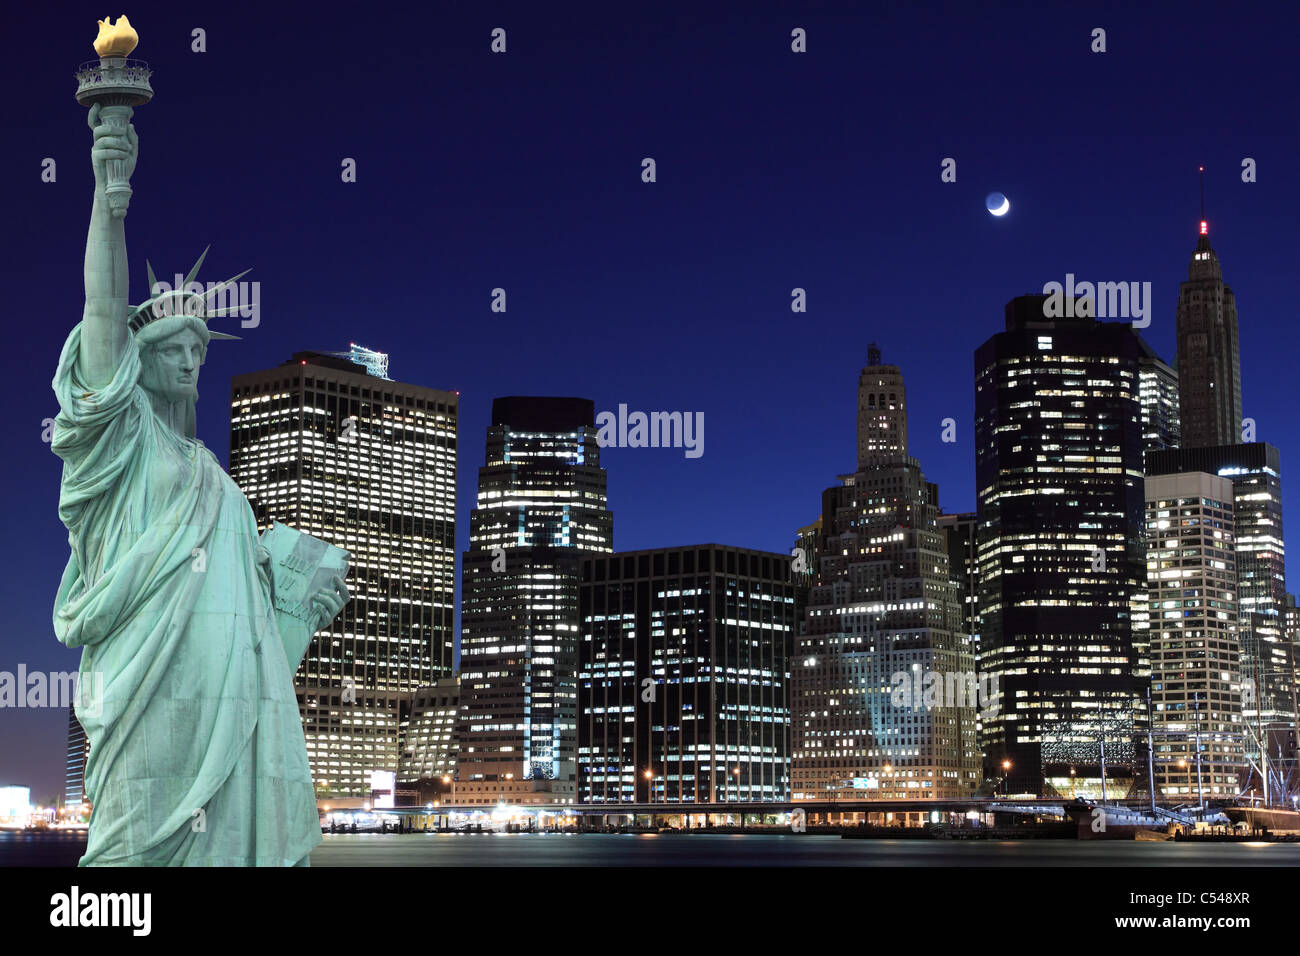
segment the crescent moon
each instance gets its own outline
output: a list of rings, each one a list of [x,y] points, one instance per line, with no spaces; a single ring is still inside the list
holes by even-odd
[[[1005,215],[1010,210],[1010,202],[1004,195],[1002,205],[996,209],[989,210],[992,215],[998,217]]]

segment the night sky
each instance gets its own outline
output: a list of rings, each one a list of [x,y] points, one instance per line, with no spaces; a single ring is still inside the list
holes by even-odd
[[[0,670],[75,670],[80,656],[54,638],[50,611],[69,549],[56,511],[61,463],[41,440],[42,420],[58,412],[50,384],[63,340],[83,309],[82,262],[93,187],[86,110],[74,100],[76,65],[92,58],[97,19],[126,12],[142,39],[133,56],[150,62],[155,99],[134,114],[141,152],[126,229],[134,303],[146,296],[145,257],[161,278],[186,270],[210,243],[201,281],[248,269],[261,284],[261,325],[212,321],[244,341],[212,344],[200,381],[199,436],[226,463],[231,375],[278,365],[299,349],[344,350],[352,340],[389,354],[392,378],[461,392],[458,552],[464,548],[492,398],[520,394],[587,396],[603,409],[703,411],[704,456],[687,459],[681,449],[608,449],[604,454],[617,550],[710,542],[788,552],[796,529],[817,518],[821,490],[855,467],[855,382],[873,339],[907,377],[911,446],[948,511],[974,510],[973,350],[1002,327],[1003,304],[1052,280],[1152,281],[1155,302],[1147,340],[1172,361],[1177,290],[1197,241],[1197,166],[1204,163],[1210,237],[1239,303],[1244,412],[1282,453],[1288,538],[1300,530],[1300,444],[1294,439],[1296,230],[1300,220],[1294,8],[1237,4],[1077,5],[715,4],[310,5],[290,14],[271,4],[222,4],[182,13],[174,3],[23,5],[7,13],[11,146],[0,152],[6,194],[5,304],[11,332],[4,357],[5,625],[0,631]],[[61,792],[66,711],[0,710],[0,783],[31,785],[35,799]],[[994,220],[982,202],[995,189],[1011,198],[1011,214]],[[492,28],[507,30],[507,53],[490,53]],[[792,288],[807,289],[808,312],[791,313]],[[957,443],[940,442],[941,419],[958,421]],[[957,159],[957,183],[939,181],[943,158]],[[1092,28],[1106,29],[1107,53],[1090,52]],[[807,30],[807,54],[790,51],[793,28]],[[1257,160],[1258,182],[1241,182],[1242,158]],[[356,158],[357,183],[341,182],[342,158]],[[207,53],[190,52],[193,28],[206,29]],[[643,158],[657,160],[657,183],[641,182]],[[506,289],[508,312],[489,310],[495,287]],[[57,161],[57,182],[40,181],[45,158]]]

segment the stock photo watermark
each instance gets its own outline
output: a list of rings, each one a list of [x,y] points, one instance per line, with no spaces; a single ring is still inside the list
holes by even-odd
[[[601,448],[611,447],[630,448],[646,447],[657,448],[683,448],[685,458],[696,459],[704,454],[704,412],[657,411],[648,413],[639,411],[628,412],[627,404],[619,404],[617,413],[603,410],[594,417],[598,429],[597,442]]]
[[[157,279],[152,285],[151,294],[155,299],[151,306],[154,317],[159,318],[180,314],[199,316],[240,316],[242,328],[256,328],[260,323],[260,281],[186,282],[184,276],[177,272],[172,284]],[[171,293],[185,293],[180,296]]]
[[[1042,291],[1048,297],[1043,304],[1044,318],[1072,318],[1077,317],[1131,319],[1134,328],[1147,328],[1151,321],[1152,285],[1151,281],[1109,282],[1075,282],[1074,273],[1067,273],[1065,283],[1050,281],[1044,284]]]
[[[57,708],[64,709],[74,706],[79,716],[96,717],[102,713],[103,697],[103,673],[96,670],[83,677],[79,672],[56,672],[28,671],[25,664],[19,663],[15,672],[0,669],[0,708],[27,709]]]
[[[937,707],[948,708],[976,707],[984,714],[991,716],[997,714],[1000,704],[999,681],[997,673],[978,674],[973,671],[943,671],[924,670],[920,664],[914,664],[910,670],[894,672],[891,676],[890,702],[894,707],[905,710],[927,711]]]

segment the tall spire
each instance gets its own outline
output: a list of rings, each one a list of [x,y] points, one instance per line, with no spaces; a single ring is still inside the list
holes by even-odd
[[[1196,249],[1189,263],[1187,281],[1181,283],[1176,316],[1181,437],[1182,447],[1206,447],[1233,444],[1240,441],[1242,416],[1237,307],[1232,291],[1224,282],[1221,263],[1209,240],[1207,221],[1202,218]],[[1203,167],[1201,167],[1202,217],[1204,213]]]
[[[1204,182],[1204,166],[1198,166],[1200,182],[1200,207],[1201,205],[1199,228],[1199,234],[1197,252],[1205,252],[1211,249],[1208,238],[1208,224],[1205,213]]]

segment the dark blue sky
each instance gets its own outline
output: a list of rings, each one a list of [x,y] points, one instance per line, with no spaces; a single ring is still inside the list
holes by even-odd
[[[1296,231],[1300,216],[1293,7],[1213,4],[1101,5],[702,4],[312,5],[292,14],[269,4],[222,4],[195,14],[157,3],[129,7],[157,96],[134,116],[142,150],[127,227],[133,302],[145,296],[145,257],[161,276],[184,270],[211,244],[201,279],[222,279],[250,266],[261,285],[261,324],[238,343],[213,343],[200,381],[199,436],[226,461],[230,376],[279,364],[297,349],[345,349],[350,339],[390,353],[393,378],[462,392],[459,549],[463,548],[492,397],[514,393],[590,396],[600,409],[704,411],[705,455],[694,460],[673,449],[610,449],[605,455],[618,550],[710,541],[786,552],[798,527],[817,518],[821,490],[854,465],[856,377],[873,339],[907,376],[911,444],[949,511],[973,509],[973,349],[1001,327],[1004,302],[1056,279],[1152,281],[1155,301],[1148,341],[1172,359],[1176,297],[1196,241],[1198,164],[1204,163],[1211,237],[1239,303],[1245,414],[1282,450],[1288,531],[1300,528],[1300,453],[1294,440]],[[79,656],[54,638],[49,616],[68,546],[56,509],[61,464],[41,441],[41,421],[58,410],[49,385],[64,336],[82,313],[81,266],[93,184],[85,112],[74,100],[74,67],[88,59],[102,8],[78,3],[11,10],[14,137],[0,159],[9,197],[4,293],[12,331],[5,361],[6,625],[0,635],[0,670],[75,670]],[[0,782],[29,783],[40,797],[61,787],[63,712],[0,711]],[[995,221],[981,203],[994,188],[1011,197],[1011,214]],[[489,53],[491,29],[506,28],[508,53]],[[1106,28],[1108,53],[1089,52],[1092,28]],[[942,418],[957,419],[958,443],[940,443]],[[792,28],[808,30],[808,53],[790,52]],[[1241,159],[1258,160],[1258,183],[1241,183]],[[357,159],[358,183],[340,182],[342,158]],[[940,183],[942,158],[957,159],[957,183]],[[192,28],[206,29],[208,53],[190,53]],[[794,286],[808,292],[807,314],[789,311]],[[508,313],[489,311],[494,287],[507,289]],[[657,160],[658,182],[641,182],[641,160]],[[57,160],[57,183],[39,181],[44,158]]]

